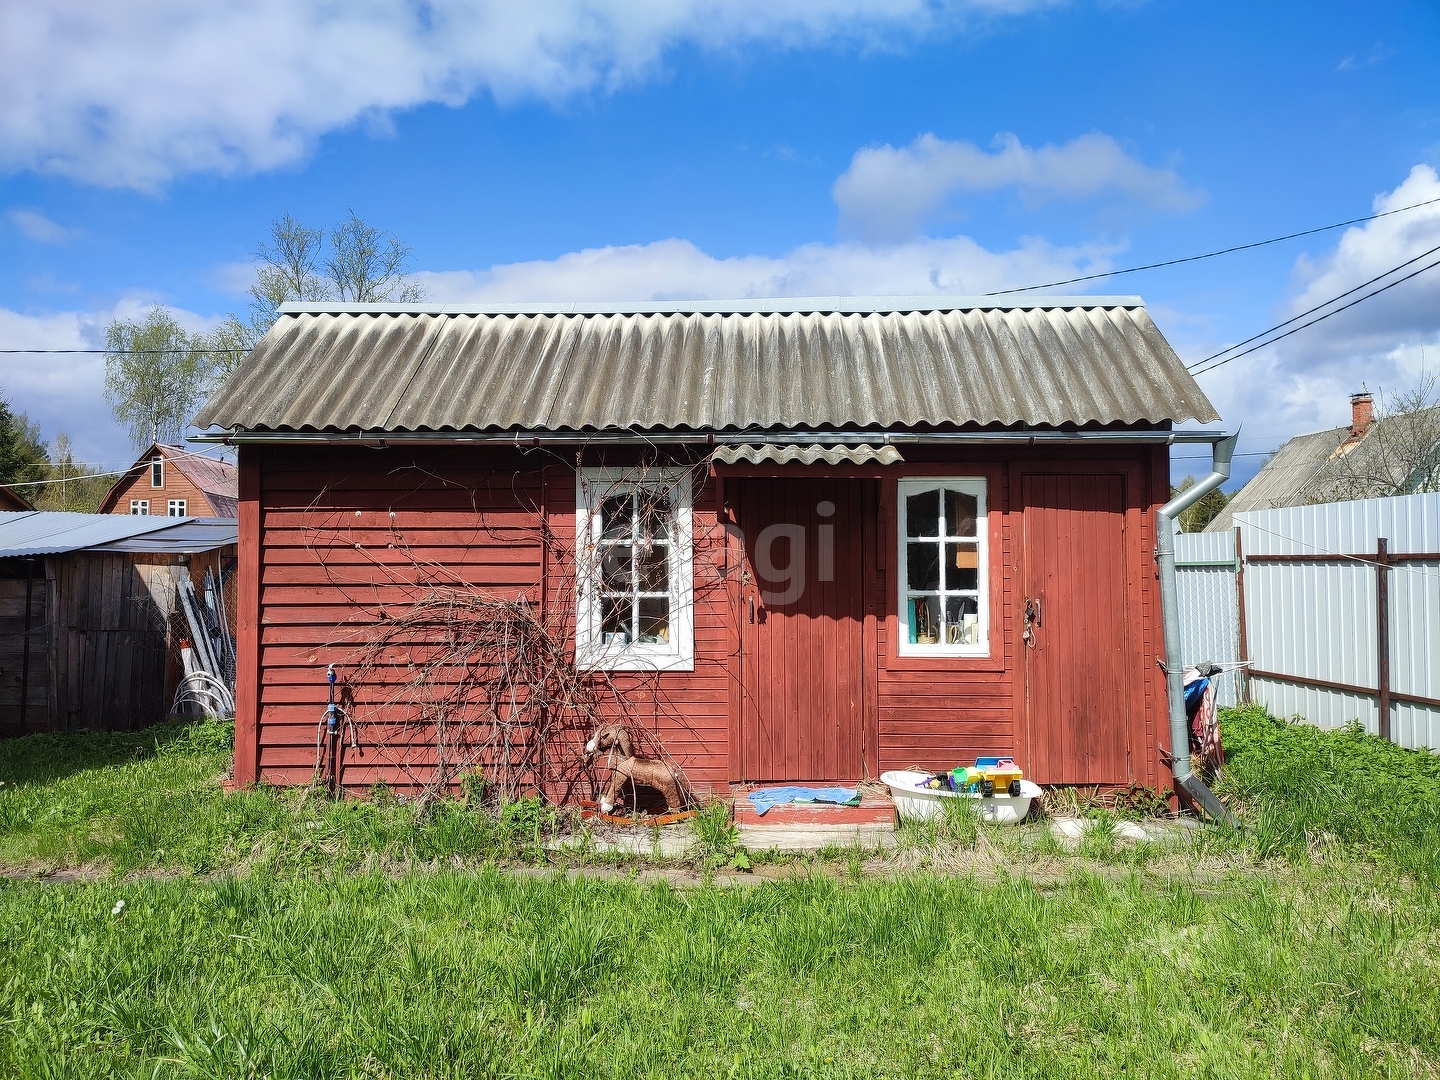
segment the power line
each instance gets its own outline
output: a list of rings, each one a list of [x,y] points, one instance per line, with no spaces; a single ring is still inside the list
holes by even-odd
[[[1375,283],[1422,259],[1440,251],[1440,244],[1430,249],[1338,295],[1260,333],[1236,343],[1188,366],[1192,371],[1232,351],[1266,336]]]
[[[1056,281],[1013,289],[1003,290],[982,294],[988,297],[1033,291],[1199,261],[1231,253],[1253,249],[1378,219],[1440,202],[1440,196],[1404,207],[1319,227],[1304,230],[1265,240],[1238,245],[1203,254],[1169,260],[1107,272],[1084,275]]]
[[[193,347],[186,349],[124,350],[102,349],[0,349],[0,354],[93,354],[116,355],[170,355],[194,353],[244,353],[250,351],[242,348]]]
[[[1421,267],[1398,279],[1359,297],[1350,302],[1285,332],[1242,351],[1226,357],[1208,366],[1192,371],[1192,375],[1204,374],[1228,363],[1274,343],[1356,305],[1416,276],[1440,265],[1440,258],[1433,262]]]

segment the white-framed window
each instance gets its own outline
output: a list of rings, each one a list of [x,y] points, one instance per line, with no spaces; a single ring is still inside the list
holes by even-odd
[[[130,508],[130,514],[136,516],[149,516],[150,511],[149,504],[149,500],[143,499],[131,499],[129,504]]]
[[[163,488],[164,484],[164,459],[158,456],[151,459],[150,467],[150,486],[155,489]]]
[[[640,480],[604,468],[581,470],[577,477],[576,662],[581,668],[605,670],[693,670],[693,555],[691,479],[685,470],[654,470]]]
[[[187,501],[184,499],[171,499],[167,501],[167,516],[172,517],[182,517],[186,516],[187,510]]]
[[[952,657],[989,656],[988,543],[986,481],[980,478],[918,478],[899,481],[897,514],[899,655]]]

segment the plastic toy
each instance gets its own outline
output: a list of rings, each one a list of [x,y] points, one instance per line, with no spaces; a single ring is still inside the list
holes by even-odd
[[[997,791],[1016,797],[1020,796],[1023,774],[1012,757],[980,757],[974,766],[955,768],[949,772],[931,776],[919,785],[932,790],[948,790],[960,793],[975,793],[986,798],[993,797]]]

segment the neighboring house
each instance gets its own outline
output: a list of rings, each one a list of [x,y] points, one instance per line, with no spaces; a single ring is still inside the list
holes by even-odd
[[[98,513],[146,516],[234,518],[237,512],[237,471],[234,465],[197,454],[182,447],[156,444],[150,447],[108,492],[98,509]]]
[[[201,589],[207,567],[225,581],[231,579],[236,562],[236,521],[211,518],[178,520],[34,510],[0,514],[0,736],[75,729],[134,730],[167,717],[180,673],[178,643],[172,618],[178,576],[188,573]]]
[[[1298,436],[1281,446],[1254,477],[1242,487],[1203,531],[1221,532],[1233,529],[1235,513],[1320,503],[1384,497],[1435,488],[1435,472],[1440,466],[1440,408],[1376,420],[1372,395],[1364,392],[1351,395],[1352,420],[1349,425]]]
[[[4,485],[0,485],[0,512],[27,511],[36,509],[29,501],[12,488]]]
[[[408,640],[373,666],[354,668],[358,644],[439,587],[525,603],[563,632],[582,673],[625,702],[700,790],[742,781],[852,780],[914,765],[947,768],[985,754],[1013,754],[1039,783],[1170,787],[1154,510],[1169,497],[1171,425],[1219,418],[1136,297],[996,300],[773,300],[475,308],[327,304],[291,305],[194,421],[240,449],[240,558],[236,781],[310,781],[331,662],[355,732],[340,741],[341,783],[356,792],[378,782],[409,788],[434,781],[440,749],[415,676],[425,643]],[[455,645],[442,619],[425,640]]]

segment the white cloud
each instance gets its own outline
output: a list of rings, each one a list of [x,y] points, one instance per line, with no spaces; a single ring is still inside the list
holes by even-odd
[[[385,128],[390,113],[432,102],[455,106],[484,91],[505,102],[532,97],[552,101],[593,89],[612,90],[655,74],[667,50],[682,43],[722,51],[761,41],[793,48],[842,41],[870,44],[912,40],[938,28],[956,25],[970,14],[1012,13],[1054,0],[631,0],[625,4],[592,0],[357,0],[337,5],[329,0],[77,0],[66,4],[9,4],[0,9],[0,169],[36,169],[102,185],[156,187],[177,174],[199,171],[228,173],[270,169],[302,158],[319,135],[358,122]]]
[[[42,437],[49,442],[62,430],[71,436],[78,460],[111,464],[126,463],[134,458],[125,433],[115,424],[104,398],[104,355],[90,353],[0,354],[0,391],[15,410],[24,412],[41,426]],[[150,295],[136,293],[121,300],[111,310],[52,312],[32,315],[0,307],[0,340],[6,349],[92,349],[104,347],[104,328],[115,318],[140,319],[155,301]],[[189,311],[171,309],[177,320],[189,330],[209,329],[219,319],[208,319]]]
[[[1348,395],[1363,388],[1393,392],[1414,387],[1422,369],[1440,370],[1440,265],[1286,339],[1198,377],[1228,424],[1245,423],[1250,449],[1272,449],[1296,434],[1338,426],[1349,421]],[[1295,264],[1296,288],[1280,309],[1275,322],[1294,317],[1440,245],[1440,203],[1348,228],[1331,250],[1317,257],[1302,256]],[[1440,178],[1430,166],[1418,165],[1397,188],[1374,199],[1375,213],[1440,198]],[[1440,260],[1438,250],[1376,286]],[[1191,362],[1218,350],[1224,343],[1180,351]],[[1347,297],[1343,304],[1372,290],[1373,285]]]
[[[587,249],[548,260],[499,265],[484,271],[423,272],[415,275],[434,302],[446,303],[487,303],[854,295],[968,295],[1028,285],[1108,268],[1113,247],[1057,248],[1035,238],[1008,252],[990,252],[965,236],[942,240],[922,239],[882,250],[859,244],[807,244],[779,257],[753,256],[715,258],[685,240],[669,239],[648,244]]]
[[[1174,171],[1149,167],[1127,154],[1112,137],[1099,133],[1084,134],[1062,145],[1048,144],[1038,148],[1025,147],[1013,133],[999,133],[992,142],[993,154],[969,142],[949,141],[926,133],[906,147],[880,146],[858,150],[847,170],[836,180],[832,190],[843,225],[870,240],[894,241],[915,235],[942,213],[956,194],[1014,189],[1027,201],[1036,202],[1054,198],[1077,200],[1116,195],[1151,210],[1191,211],[1204,201],[1204,194],[1188,187]]]
[[[1417,260],[1403,270],[1353,294],[1340,303],[1349,302],[1380,286],[1440,260],[1440,231],[1440,201],[1417,209],[1386,217],[1346,230],[1333,250],[1318,259],[1303,256],[1296,262],[1296,275],[1304,287],[1289,301],[1285,314],[1288,318],[1336,297],[1410,260]],[[1301,365],[1329,364],[1364,365],[1406,343],[1427,339],[1440,330],[1440,265],[1298,334],[1277,346],[1282,355]],[[1440,198],[1440,177],[1429,165],[1417,165],[1397,188],[1374,199],[1373,209],[1376,214]]]
[[[81,230],[69,228],[57,223],[39,211],[22,208],[12,208],[6,212],[6,217],[15,228],[28,239],[39,243],[60,244],[79,235]]]

